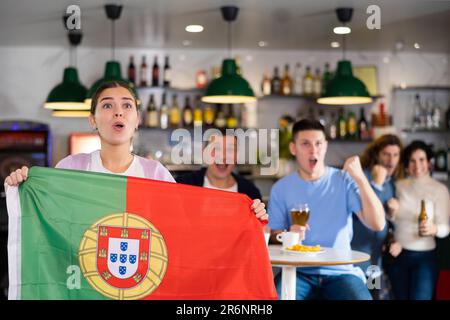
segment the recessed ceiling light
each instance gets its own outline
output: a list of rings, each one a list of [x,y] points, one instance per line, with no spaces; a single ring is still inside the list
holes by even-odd
[[[338,26],[340,27],[335,27],[333,30],[334,33],[337,34],[347,34],[351,33],[351,29],[349,27],[345,26]]]
[[[414,44],[414,48],[416,49],[420,49],[421,48],[419,44],[417,42],[415,43]]]
[[[187,40],[183,40],[182,42],[183,46],[190,46],[191,45],[191,41]]]
[[[268,45],[266,41],[259,41],[258,44],[259,47],[266,47]]]
[[[194,33],[202,32],[204,29],[205,28],[201,25],[189,25],[185,27],[185,31],[189,32]]]
[[[336,41],[332,41],[334,42],[330,42],[332,43],[330,44],[332,48],[339,48],[340,47],[340,43]]]
[[[388,64],[390,62],[390,58],[388,56],[384,56],[386,57],[383,57],[383,63]]]

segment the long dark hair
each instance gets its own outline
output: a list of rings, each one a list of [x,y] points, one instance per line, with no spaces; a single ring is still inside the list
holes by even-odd
[[[388,146],[392,145],[400,147],[401,152],[403,148],[403,145],[399,137],[395,135],[391,134],[387,134],[380,137],[367,146],[360,158],[362,167],[370,170],[374,165],[378,164],[378,156],[381,150]],[[398,179],[403,177],[403,169],[401,160],[400,160],[395,170],[394,174],[394,178]]]
[[[137,110],[138,112],[140,109],[140,105],[136,95],[129,85],[127,83],[120,81],[107,81],[100,85],[95,92],[92,97],[90,112],[94,116],[99,97],[102,92],[107,89],[121,87],[129,91],[129,92],[132,96],[134,100]]]

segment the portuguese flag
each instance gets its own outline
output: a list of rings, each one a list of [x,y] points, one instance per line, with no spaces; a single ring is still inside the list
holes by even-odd
[[[9,231],[8,248],[10,285],[9,299],[256,299],[277,299],[273,277],[261,225],[250,209],[251,201],[246,195],[166,182],[108,174],[69,170],[32,167],[28,179],[17,188],[7,188],[7,202],[9,218]]]

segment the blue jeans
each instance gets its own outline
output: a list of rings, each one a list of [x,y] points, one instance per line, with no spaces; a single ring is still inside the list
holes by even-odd
[[[432,300],[437,279],[437,259],[435,250],[427,251],[412,251],[403,249],[400,255],[395,260],[393,264],[387,270],[391,283],[395,299],[404,300]]]
[[[350,275],[346,274],[342,275],[314,275],[303,273],[297,270],[296,291],[296,300],[326,299],[327,300],[373,300],[366,285],[361,279],[354,275]],[[276,278],[276,287],[279,298],[281,296],[281,275]]]

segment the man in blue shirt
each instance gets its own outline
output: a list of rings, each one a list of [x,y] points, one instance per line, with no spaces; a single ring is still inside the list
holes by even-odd
[[[350,243],[353,235],[352,224],[352,214],[354,213],[369,227],[375,230],[382,230],[385,225],[384,213],[382,205],[364,174],[358,156],[347,159],[342,170],[326,166],[324,161],[327,149],[327,144],[324,127],[317,121],[303,119],[293,125],[293,140],[289,145],[291,153],[295,156],[299,168],[297,172],[291,174],[278,181],[272,188],[269,201],[269,225],[272,230],[271,241],[275,243],[276,235],[284,230],[299,231],[304,239],[302,244],[309,245],[318,245],[340,249],[351,250]],[[322,298],[327,299],[371,299],[366,283],[365,277],[361,269],[352,265],[342,266],[310,267],[297,269],[297,284],[296,299],[305,299]],[[302,203],[307,203],[310,209],[309,230],[304,227],[292,224],[290,213],[291,208],[297,207]],[[278,278],[277,288],[280,292],[280,282]]]

